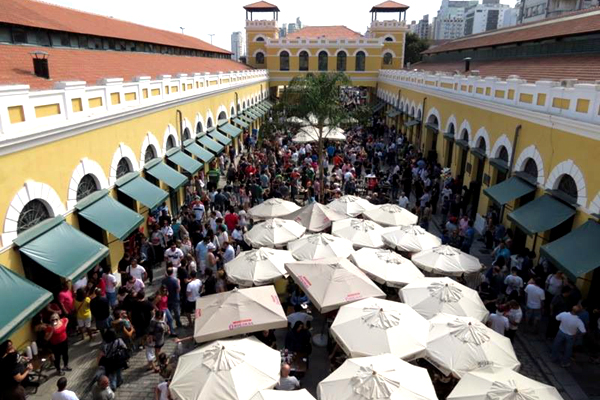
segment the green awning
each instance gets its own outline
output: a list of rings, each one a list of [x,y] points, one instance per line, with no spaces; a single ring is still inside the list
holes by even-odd
[[[255,106],[253,107],[249,110],[260,118],[262,118],[266,113],[261,109]]]
[[[239,118],[242,116],[235,118],[234,117],[233,122],[236,124],[241,127],[245,129],[247,129],[249,128],[249,124],[241,119]]]
[[[508,172],[509,168],[508,163],[505,161],[499,158],[492,158],[489,160],[491,165],[502,172]]]
[[[454,141],[454,133],[452,132],[444,132],[443,135],[444,139],[451,141]]]
[[[149,182],[140,176],[137,172],[132,172],[117,180],[116,185],[118,190],[144,205],[150,209],[154,208],[166,200],[168,196],[167,192]]]
[[[513,176],[507,180],[486,189],[484,189],[483,193],[501,206],[506,204],[513,200],[519,198],[536,190],[535,186],[517,177]]]
[[[48,304],[52,301],[53,295],[46,290],[38,286],[5,267],[0,264],[0,291],[3,299],[0,303],[0,343],[5,341],[25,323],[38,313]]]
[[[264,104],[260,103],[257,105],[257,109],[258,108],[265,112],[265,113],[269,111],[269,110]]]
[[[373,113],[377,113],[378,112],[384,108],[386,104],[382,102],[381,102],[377,104],[373,107]]]
[[[216,142],[206,135],[204,135],[198,139],[198,142],[213,152],[218,155],[223,151],[224,147],[224,146]]]
[[[219,132],[220,128],[216,128],[218,129],[212,131],[212,132],[207,133],[209,134],[207,135],[216,141],[226,146],[227,146],[231,145],[232,141],[231,139]]]
[[[425,126],[428,129],[432,131],[437,134],[439,131],[439,127],[430,123],[426,123]]]
[[[167,158],[172,162],[179,166],[189,173],[193,175],[202,168],[203,164],[189,156],[182,151],[178,148],[174,148],[167,152]]]
[[[485,159],[486,158],[486,154],[485,151],[476,147],[472,148],[471,147],[470,151],[473,155],[481,160]]]
[[[546,194],[528,203],[509,214],[508,218],[517,224],[523,231],[529,235],[547,231],[557,226],[573,216],[576,212],[576,210],[551,196]]]
[[[390,109],[386,114],[386,116],[390,118],[394,118],[400,115],[400,111],[396,109]]]
[[[255,119],[249,115],[247,114],[242,114],[244,115],[240,115],[239,118],[244,121],[251,125],[254,121]]]
[[[79,215],[92,222],[96,225],[107,231],[120,240],[124,240],[145,220],[142,216],[123,205],[108,195],[109,191],[105,189],[92,193],[74,206],[78,211]]]
[[[251,109],[247,110],[246,110],[245,114],[249,116],[252,120],[255,120],[260,118],[261,117],[252,111],[254,110],[249,110]]]
[[[161,181],[167,184],[170,188],[174,189],[178,189],[187,182],[186,176],[173,169],[161,161],[163,160],[159,158],[155,158],[145,164],[144,168],[148,174]]]
[[[109,254],[109,248],[89,237],[65,222],[64,217],[60,216],[45,221],[19,235],[13,243],[19,247],[19,251],[50,271],[66,279],[73,281],[77,280],[90,270]]]
[[[600,267],[600,224],[590,220],[561,238],[541,247],[541,254],[552,261],[555,265],[559,267],[573,279],[575,279],[599,267]]]
[[[419,125],[421,122],[421,121],[414,119],[409,121],[408,121],[404,123],[404,126],[408,128]]]
[[[209,163],[216,157],[211,153],[205,149],[199,146],[193,139],[188,141],[184,142],[185,150],[189,152],[197,157],[205,163]]]
[[[229,135],[229,137],[234,138],[235,138],[242,134],[242,130],[228,123],[218,127],[218,130],[223,133]]]
[[[456,140],[455,142],[457,146],[458,146],[466,150],[469,148],[469,143],[465,140]]]

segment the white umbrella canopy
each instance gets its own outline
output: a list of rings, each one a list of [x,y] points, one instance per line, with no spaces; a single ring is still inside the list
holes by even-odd
[[[319,232],[331,227],[332,222],[342,220],[347,218],[347,214],[340,213],[324,205],[317,202],[313,202],[290,214],[281,218],[292,220],[302,225],[310,232]]]
[[[355,263],[358,267],[377,283],[391,287],[400,288],[416,280],[424,278],[423,274],[411,261],[392,251],[385,249],[362,248],[350,255],[350,260]]]
[[[279,379],[280,362],[281,358],[279,351],[270,348],[255,338],[236,339],[212,342],[180,357],[170,387],[171,396],[178,400],[203,400],[207,399],[234,400],[249,400],[260,390],[273,388]]]
[[[402,288],[399,293],[402,301],[410,306],[421,315],[427,319],[432,319],[437,313],[443,313],[460,316],[472,317],[480,321],[486,321],[489,315],[488,311],[485,307],[478,293],[474,290],[451,279],[446,277],[438,278],[426,278],[414,281]]]
[[[318,130],[315,126],[304,126],[292,139],[293,142],[298,143],[309,143],[318,142],[320,134]],[[346,137],[344,134],[344,130],[340,128],[325,126],[323,129],[322,137],[324,140],[341,141],[345,141]]]
[[[482,267],[479,259],[451,246],[443,245],[429,250],[424,250],[412,256],[411,260],[418,266],[425,271],[441,275],[452,276],[460,276],[464,274],[468,274],[480,271]]]
[[[267,285],[280,278],[287,277],[287,273],[285,269],[285,263],[296,261],[291,252],[284,250],[277,250],[265,247],[240,253],[235,259],[225,264],[224,268],[230,281],[243,287],[260,286]]]
[[[431,326],[429,333],[425,358],[445,375],[452,375],[459,379],[469,372],[490,364],[516,370],[521,367],[512,345],[510,339],[496,332],[474,318],[456,316],[441,313],[430,320]]]
[[[319,400],[437,400],[436,392],[426,369],[414,366],[389,353],[378,356],[348,359],[339,368],[318,384],[317,392]]]
[[[250,245],[256,248],[263,247],[283,247],[289,242],[300,238],[306,230],[306,228],[294,221],[275,218],[255,225],[251,230],[244,235],[244,240]]]
[[[251,208],[248,213],[252,218],[257,219],[263,219],[276,218],[284,216],[294,212],[300,209],[298,205],[292,202],[277,198],[271,198]]]
[[[317,234],[307,235],[297,240],[288,243],[287,247],[295,259],[301,261],[335,257],[346,258],[354,252],[353,243],[346,239],[337,237],[323,233]]]
[[[380,299],[368,298],[341,307],[331,327],[331,333],[344,352],[351,357],[371,356],[389,353],[408,361],[421,357],[425,352],[430,323],[406,304]]]
[[[362,214],[367,218],[376,222],[384,226],[408,226],[417,224],[418,220],[418,216],[399,206],[394,204],[385,204],[366,211]]]
[[[367,276],[348,260],[344,258],[328,258],[318,260],[297,262],[286,264],[286,269],[294,280],[307,295],[311,301],[322,314],[338,309],[342,305],[370,297],[385,298],[385,293],[378,288]]]
[[[400,251],[411,252],[418,252],[440,246],[442,241],[434,235],[415,225],[409,226],[402,226],[397,229],[382,235],[382,238],[385,244]]]
[[[328,207],[340,213],[345,214],[351,217],[355,217],[363,213],[368,210],[375,208],[376,206],[371,203],[367,200],[356,196],[349,195],[345,195],[338,198],[329,203]]]
[[[287,318],[278,297],[273,285],[267,286],[243,289],[235,289],[231,291],[200,297],[196,302],[196,317],[194,323],[194,339],[198,343],[265,330],[283,328],[287,327]]]
[[[383,232],[383,228],[375,222],[371,221],[353,218],[343,220],[334,222],[332,225],[332,234],[335,236],[347,239],[353,243],[355,247],[363,247],[378,248],[383,247],[384,244],[381,237]]]
[[[305,389],[300,390],[289,391],[279,390],[265,390],[261,391],[251,398],[251,400],[317,400]]]
[[[447,398],[447,400],[564,400],[556,388],[531,379],[510,369],[491,365],[464,374],[459,382]]]

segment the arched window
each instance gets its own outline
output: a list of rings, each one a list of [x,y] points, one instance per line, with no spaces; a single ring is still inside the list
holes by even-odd
[[[328,69],[328,55],[326,51],[321,51],[318,55],[318,70],[321,71],[327,71]]]
[[[383,57],[383,61],[384,65],[391,65],[393,60],[393,56],[392,54],[388,52],[389,53],[385,53]]]
[[[299,55],[299,70],[302,71],[308,71],[309,69],[309,55],[307,51],[301,51]]]
[[[286,51],[282,51],[280,54],[280,70],[283,71],[289,71],[289,53]]]
[[[505,148],[507,147],[502,146],[498,154],[498,158],[507,163],[508,163],[509,157],[508,150]]]
[[[346,71],[347,58],[347,54],[344,52],[342,51],[338,53],[337,58],[337,71]]]
[[[359,51],[356,55],[356,63],[355,70],[358,71],[365,71],[365,58],[366,60],[365,54],[363,51]]]
[[[525,164],[523,171],[524,172],[537,180],[538,176],[538,168],[537,164],[533,158],[528,158]]]
[[[226,112],[223,111],[219,113],[218,117],[218,121],[227,120],[227,116]]]
[[[578,196],[578,189],[575,181],[570,175],[564,174],[560,179],[558,185],[557,190],[576,200]]]
[[[48,209],[44,203],[39,200],[35,199],[28,202],[24,207],[19,215],[17,226],[17,235],[33,227],[39,223],[51,217],[50,213]]]
[[[388,36],[388,37],[385,38],[385,41],[388,42],[392,42],[394,41],[393,37]]]
[[[455,133],[455,128],[453,123],[451,123],[448,128],[448,133],[452,135],[453,138]]]
[[[121,159],[117,165],[116,177],[118,179],[130,172],[132,172],[132,168],[129,162],[126,158],[121,158]],[[168,148],[168,143],[167,146]]]
[[[167,142],[166,146],[167,150],[169,150],[175,147],[176,147],[176,142],[174,136],[170,135],[167,140]]]
[[[236,108],[232,107],[230,109],[230,115],[233,117],[235,114],[235,109]]]
[[[262,37],[257,37],[255,40],[258,42],[263,42],[266,40]]]
[[[149,145],[146,149],[144,156],[144,162],[146,163],[153,159],[157,157],[156,151],[153,145]]]
[[[91,174],[87,174],[83,176],[78,185],[76,198],[78,202],[83,199],[92,193],[98,190],[98,185],[95,178]]]
[[[190,139],[191,137],[191,133],[189,129],[189,128],[185,127],[183,133],[183,139],[186,140]]]
[[[256,54],[256,63],[259,64],[264,64],[265,62],[265,57],[264,53],[260,52],[259,52],[257,53]]]
[[[207,129],[209,129],[213,127],[213,123],[212,118],[208,118],[207,123]]]
[[[486,150],[486,143],[484,138],[482,137],[480,137],[478,142],[477,145],[478,149],[482,150],[484,153]]]
[[[467,141],[468,143],[469,139],[469,134],[467,130],[465,129],[463,129],[462,134],[462,139],[463,141]]]
[[[196,132],[197,134],[203,132],[203,127],[201,122],[198,122],[196,126]]]

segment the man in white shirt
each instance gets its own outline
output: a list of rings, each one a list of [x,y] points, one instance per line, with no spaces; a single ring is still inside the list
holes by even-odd
[[[535,330],[537,333],[537,328],[542,316],[542,311],[543,303],[545,299],[545,291],[540,287],[543,285],[542,280],[538,278],[535,281],[531,280],[529,284],[524,289],[527,297],[526,308],[526,322],[529,324],[533,324]]]
[[[398,205],[401,207],[406,209],[407,208],[409,204],[409,200],[405,193],[403,192],[402,192],[399,198]]]
[[[300,384],[299,380],[295,377],[289,375],[291,368],[289,364],[284,363],[281,368],[280,375],[280,381],[276,384],[275,389],[278,390],[291,391],[296,390],[300,388]]]
[[[231,261],[235,259],[235,250],[232,245],[228,242],[226,242],[222,245],[221,250],[222,248],[222,253],[223,263],[226,264]]]
[[[570,312],[562,312],[556,316],[556,320],[560,322],[559,329],[554,341],[552,351],[552,360],[556,362],[561,361],[561,366],[566,368],[570,366],[570,361],[575,340],[578,334],[585,334],[586,330],[583,322],[577,315],[581,310],[581,306],[574,306]],[[563,349],[564,345],[564,352],[561,358],[560,353]]]
[[[133,293],[137,293],[145,288],[143,281],[134,277],[130,275],[129,274],[129,278],[125,285],[127,289],[131,290]]]
[[[509,322],[508,318],[501,314],[493,313],[489,317],[487,324],[491,329],[504,336],[506,332],[509,328]]]
[[[180,265],[182,258],[183,260],[184,255],[181,249],[177,248],[176,244],[175,242],[171,242],[170,248],[165,251],[164,256],[166,260],[171,262],[174,269],[178,268]]]
[[[296,322],[301,321],[305,326],[309,326],[307,324],[313,320],[313,316],[303,311],[303,309],[300,304],[296,304],[294,307],[294,313],[289,314],[287,317],[288,322],[290,327],[294,326]]]
[[[504,283],[506,286],[506,293],[509,297],[512,292],[516,291],[517,298],[520,291],[523,286],[523,279],[518,276],[518,269],[514,266],[511,270],[511,274],[506,277]]]
[[[76,394],[72,391],[66,389],[67,384],[67,380],[64,376],[58,379],[57,384],[58,391],[52,394],[51,400],[79,400]]]
[[[195,221],[200,222],[202,221],[205,213],[205,207],[200,198],[199,196],[196,196],[195,202],[193,203],[192,208],[194,215]]]
[[[145,269],[145,268],[138,264],[138,260],[136,258],[132,258],[131,263],[131,265],[127,268],[126,272],[137,279],[138,279],[144,282],[147,278],[147,273]]]
[[[201,291],[202,287],[202,281],[197,278],[197,272],[192,270],[190,273],[190,280],[187,285],[186,290],[186,303],[184,306],[184,313],[188,320],[189,324],[188,326],[192,326],[193,321],[193,317],[195,313],[196,305],[196,301],[200,296]]]

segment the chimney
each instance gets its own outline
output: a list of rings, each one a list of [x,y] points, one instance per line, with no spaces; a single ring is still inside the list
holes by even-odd
[[[47,79],[50,79],[49,69],[48,62],[48,53],[41,51],[37,51],[30,53],[33,59],[34,73],[36,76]]]
[[[465,72],[469,72],[470,70],[471,64],[471,60],[473,60],[469,57],[465,57],[463,61],[465,62]]]

